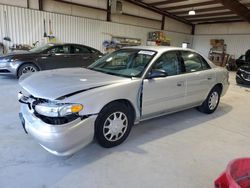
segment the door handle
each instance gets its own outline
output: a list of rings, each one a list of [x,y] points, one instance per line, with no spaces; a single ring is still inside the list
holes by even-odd
[[[184,81],[179,81],[181,82],[177,82],[177,86],[180,87],[184,85]]]
[[[208,77],[207,80],[212,80],[212,78],[210,77]]]

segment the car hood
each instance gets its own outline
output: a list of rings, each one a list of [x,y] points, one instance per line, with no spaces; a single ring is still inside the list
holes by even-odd
[[[25,75],[19,79],[19,83],[24,90],[33,96],[39,98],[53,100],[61,98],[82,92],[99,87],[102,87],[116,83],[125,82],[131,80],[130,78],[125,78],[111,75],[87,69],[81,68],[65,68],[63,69],[59,69],[47,71],[43,71],[35,73],[31,75]]]
[[[2,59],[17,58],[31,56],[36,54],[37,53],[33,53],[28,51],[24,51],[20,52],[12,52],[2,56],[0,56],[0,61]]]

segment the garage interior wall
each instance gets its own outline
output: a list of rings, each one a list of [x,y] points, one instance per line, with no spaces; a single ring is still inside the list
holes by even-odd
[[[143,46],[146,43],[148,32],[160,30],[162,15],[156,13],[142,8],[129,3],[124,2],[123,7],[123,11],[124,15],[112,15],[111,22],[106,22],[106,11],[83,7],[74,5],[70,5],[49,0],[44,0],[43,7],[44,11],[38,11],[38,0],[30,0],[30,9],[27,8],[27,0],[16,1],[18,4],[4,5],[8,3],[6,0],[0,0],[0,42],[6,36],[10,37],[12,41],[9,43],[4,40],[4,44],[9,46],[13,44],[27,44],[31,45],[38,40],[41,44],[45,42],[45,38],[43,38],[44,29],[43,24],[43,20],[46,19],[46,32],[49,33],[49,20],[51,20],[53,33],[59,42],[64,42],[79,43],[91,46],[102,51],[103,51],[102,42],[105,40],[110,40],[112,36],[136,38],[142,39]],[[166,18],[164,31],[171,40],[171,46],[181,46],[182,42],[189,42],[192,46],[193,37],[191,34],[191,26],[177,21],[170,18]],[[94,0],[92,1],[86,1],[86,5],[93,6],[103,9],[107,7],[103,0]],[[6,29],[5,13],[6,13],[7,27]]]
[[[235,55],[236,58],[243,54],[249,49],[250,49],[250,24],[245,22],[240,22],[236,23],[229,23],[211,24],[197,25],[196,28],[193,43],[193,48],[207,56],[208,56],[209,50],[211,48],[210,43],[210,39],[223,39],[225,40],[225,44],[227,44],[227,53],[231,55]]]

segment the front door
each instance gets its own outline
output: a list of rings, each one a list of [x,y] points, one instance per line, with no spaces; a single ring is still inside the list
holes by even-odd
[[[47,51],[43,54],[42,55],[39,59],[39,65],[43,68],[41,69],[45,70],[70,67],[69,64],[70,66],[71,59],[68,55],[68,50],[69,52],[68,46],[58,45],[59,46],[54,46]]]
[[[177,110],[183,107],[185,102],[186,82],[186,78],[184,74],[184,70],[183,66],[179,60],[177,51],[170,51],[163,54],[152,66],[151,70],[155,69],[167,72],[167,76],[162,78],[144,79],[143,84],[142,115],[142,119],[149,118],[152,116],[158,115],[162,113],[165,113]]]

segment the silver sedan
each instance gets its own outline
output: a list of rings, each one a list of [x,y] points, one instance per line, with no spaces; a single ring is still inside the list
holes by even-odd
[[[168,47],[131,47],[116,51],[98,60],[86,69],[82,68],[60,69],[48,71],[44,71],[21,77],[20,82],[22,89],[18,95],[21,106],[20,117],[24,130],[36,139],[40,145],[50,152],[56,155],[63,156],[72,154],[85,146],[95,138],[101,146],[109,148],[121,144],[128,136],[133,125],[142,121],[167,114],[195,107],[201,112],[209,114],[215,111],[219,103],[220,99],[226,92],[229,86],[228,77],[228,73],[225,69],[217,67],[206,58],[193,50],[187,49]]]

